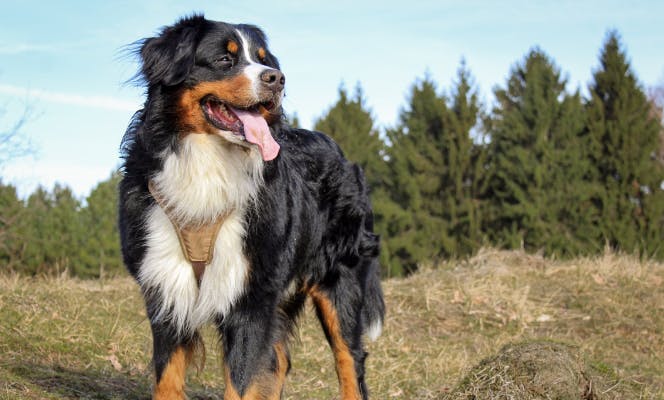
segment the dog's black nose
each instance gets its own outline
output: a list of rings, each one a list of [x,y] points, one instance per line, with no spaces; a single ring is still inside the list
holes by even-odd
[[[284,74],[280,71],[275,69],[267,69],[260,74],[260,78],[266,87],[276,92],[283,90],[285,83],[285,78]]]

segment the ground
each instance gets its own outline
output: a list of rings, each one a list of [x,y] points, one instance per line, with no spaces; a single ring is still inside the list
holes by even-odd
[[[544,349],[533,350],[532,342],[559,353],[560,348],[570,349],[572,355],[556,358],[569,361],[593,384],[593,399],[664,399],[664,264],[606,252],[600,257],[557,262],[521,252],[508,252],[486,249],[468,261],[451,261],[423,268],[411,277],[384,281],[388,314],[383,335],[376,343],[368,343],[367,378],[373,399],[471,399],[471,390],[482,391],[483,382],[495,382],[498,375],[483,373],[491,366],[515,360],[505,355],[518,354],[517,362],[534,370],[533,377],[546,356]],[[137,286],[128,276],[87,282],[64,276],[29,278],[0,273],[0,399],[148,399],[152,382],[150,363],[150,333]],[[297,339],[292,343],[293,365],[284,393],[284,399],[338,399],[332,356],[309,306]],[[207,350],[204,368],[188,372],[190,399],[221,399],[223,384],[220,354],[212,328],[203,332]],[[550,398],[545,386],[538,398]],[[511,398],[494,391],[495,397],[476,398]],[[514,354],[514,349],[527,349]]]

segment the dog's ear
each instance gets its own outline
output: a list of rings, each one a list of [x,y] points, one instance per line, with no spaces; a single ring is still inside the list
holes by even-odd
[[[177,85],[185,80],[194,64],[196,48],[201,31],[205,25],[206,20],[201,16],[194,16],[180,20],[175,25],[164,28],[159,36],[145,39],[140,49],[140,54],[142,61],[142,76],[148,84],[162,84],[168,86]]]

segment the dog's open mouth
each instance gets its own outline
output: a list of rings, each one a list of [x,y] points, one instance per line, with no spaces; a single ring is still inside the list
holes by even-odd
[[[224,103],[216,97],[209,95],[202,99],[201,103],[201,107],[208,122],[221,131],[230,132],[237,138],[245,140],[258,146],[262,156],[265,161],[269,161],[275,158],[279,151],[280,147],[271,134],[268,124],[263,115],[271,113],[275,106],[273,102],[260,103],[245,109],[236,108]]]

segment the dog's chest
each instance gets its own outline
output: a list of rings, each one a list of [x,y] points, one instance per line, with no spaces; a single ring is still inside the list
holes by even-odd
[[[139,280],[144,289],[153,290],[160,296],[159,317],[172,322],[180,333],[190,333],[213,318],[225,315],[244,291],[249,271],[248,261],[243,252],[245,235],[244,214],[254,197],[261,178],[251,174],[257,170],[247,169],[246,159],[236,158],[233,164],[233,154],[223,154],[224,148],[214,147],[215,143],[195,141],[184,144],[181,154],[174,154],[165,159],[163,171],[153,177],[154,185],[163,198],[162,206],[156,204],[148,211],[146,221],[146,253],[139,272]],[[185,255],[174,222],[181,221],[184,225],[192,221],[214,221],[217,215],[225,215],[213,245],[213,257],[205,268],[199,285],[190,262]]]
[[[173,225],[161,207],[155,206],[150,212],[148,222],[147,251],[139,275],[139,280],[144,288],[157,289],[161,299],[160,313],[163,318],[172,320],[180,332],[192,332],[200,326],[216,316],[225,315],[234,303],[243,293],[249,269],[247,260],[243,253],[244,228],[240,217],[236,214],[229,216],[221,227],[214,246],[214,256],[205,269],[199,286],[191,264],[185,257]]]

